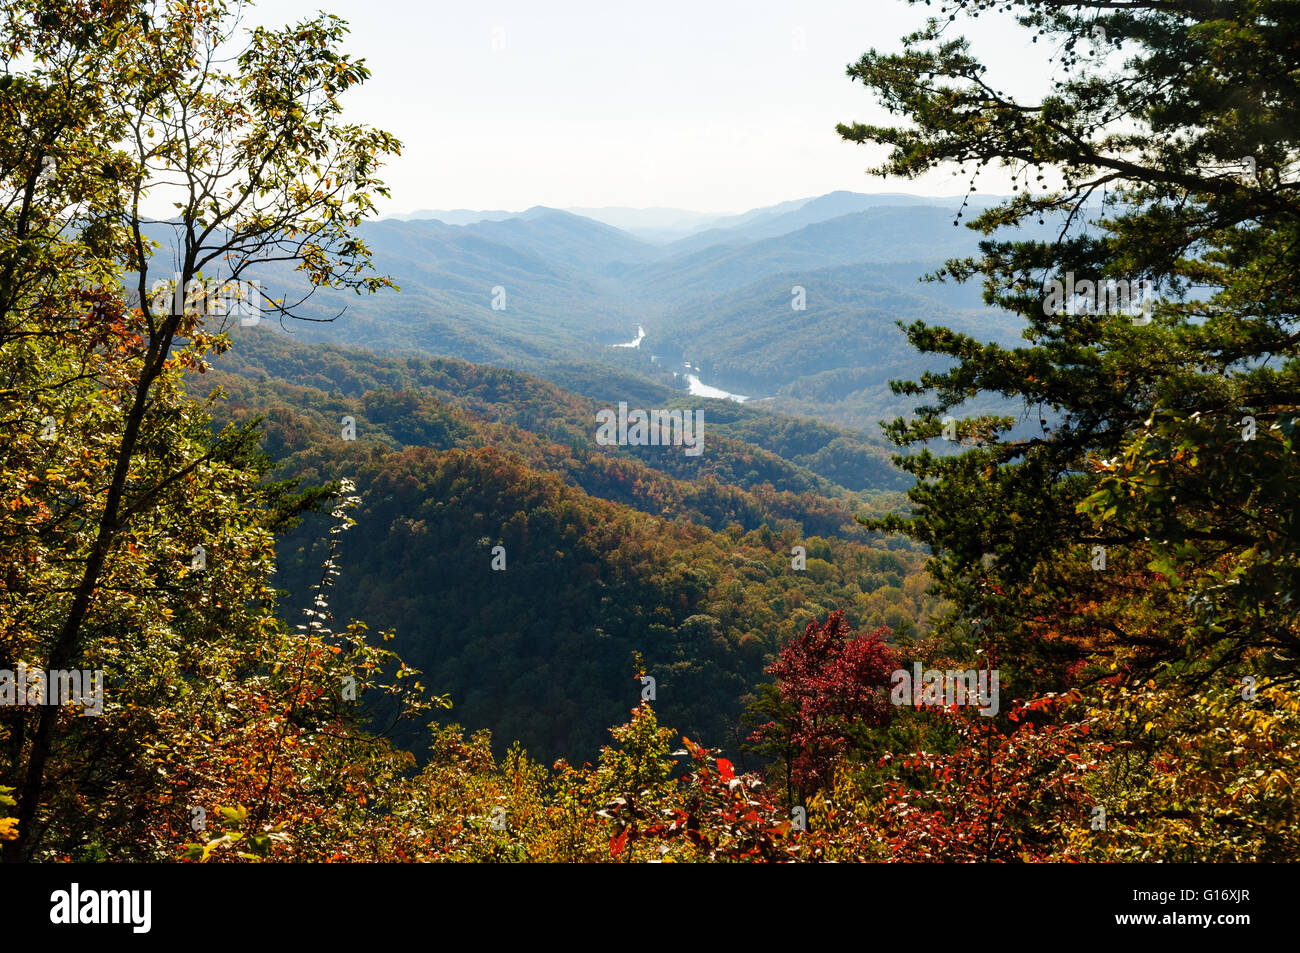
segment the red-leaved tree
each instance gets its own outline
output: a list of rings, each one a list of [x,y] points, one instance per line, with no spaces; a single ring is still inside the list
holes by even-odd
[[[784,647],[768,670],[785,702],[786,724],[771,721],[759,726],[750,739],[759,742],[779,737],[792,743],[797,752],[791,766],[790,781],[801,790],[801,799],[816,790],[830,788],[836,761],[854,747],[853,737],[863,728],[886,725],[892,716],[888,690],[891,674],[897,666],[893,651],[881,639],[889,630],[882,626],[871,633],[855,636],[841,611],[835,611],[821,624],[810,622],[802,635]]]

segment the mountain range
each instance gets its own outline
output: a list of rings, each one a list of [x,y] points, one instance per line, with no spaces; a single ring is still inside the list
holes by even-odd
[[[400,290],[359,297],[325,290],[316,293],[300,313],[322,322],[291,325],[305,340],[361,346],[377,352],[449,357],[523,370],[602,399],[571,368],[592,364],[683,393],[747,395],[773,409],[875,434],[878,422],[912,410],[889,391],[889,379],[916,375],[937,365],[914,354],[896,323],[922,320],[961,328],[985,341],[1015,342],[1020,322],[983,305],[978,288],[919,281],[948,259],[977,253],[979,236],[959,223],[962,200],[836,192],[729,216],[711,218],[671,209],[585,209],[586,214],[538,206],[520,213],[448,211],[366,223],[359,232],[373,250],[377,269],[393,277]],[[258,273],[274,295],[292,298],[308,290],[301,276],[268,266]],[[962,215],[984,208],[994,198],[971,196]]]
[[[338,618],[379,618],[397,630],[395,647],[457,701],[454,718],[554,758],[593,750],[636,697],[628,659],[640,652],[659,680],[662,710],[685,730],[725,740],[735,754],[741,713],[778,649],[810,621],[842,608],[853,624],[922,634],[934,609],[920,546],[867,531],[856,517],[898,511],[911,479],[893,465],[875,423],[912,409],[888,384],[941,365],[914,353],[896,323],[925,320],[1005,343],[1017,337],[1017,321],[984,306],[977,289],[917,280],[950,258],[975,253],[978,241],[947,206],[913,196],[837,193],[716,219],[667,210],[533,208],[521,213],[459,211],[365,223],[360,234],[401,289],[358,298],[323,290],[311,298],[302,315],[328,321],[233,326],[230,348],[204,377],[219,423],[261,417],[265,449],[285,476],[312,485],[350,479],[361,503],[340,556],[345,573],[331,604]],[[703,416],[705,452],[693,457],[672,446],[602,445],[595,435],[599,412],[622,405]],[[313,517],[279,543],[277,580],[289,606],[304,604],[318,579],[329,527]],[[259,274],[273,294],[293,297],[307,290],[297,273],[267,269]],[[429,739],[412,735],[402,743],[419,752]],[[499,551],[509,568],[488,567]]]

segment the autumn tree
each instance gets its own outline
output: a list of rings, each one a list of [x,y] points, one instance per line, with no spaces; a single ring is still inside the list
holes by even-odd
[[[837,760],[854,749],[865,731],[887,724],[891,716],[888,688],[896,662],[892,651],[882,640],[885,629],[855,636],[842,611],[836,610],[823,623],[810,622],[801,635],[782,648],[767,672],[773,676],[782,704],[761,706],[777,715],[756,728],[752,738],[778,751],[789,748],[792,754],[787,781],[800,791],[800,801],[813,791],[832,785]]]
[[[342,121],[339,96],[368,76],[368,68],[337,51],[346,26],[327,14],[276,31],[260,28],[242,33],[230,6],[222,2],[7,2],[0,9],[4,22],[0,98],[0,360],[4,369],[6,422],[22,437],[4,467],[19,476],[6,487],[40,485],[44,491],[6,541],[20,548],[41,548],[58,575],[28,591],[35,601],[16,600],[7,619],[3,660],[57,670],[92,662],[134,615],[123,601],[143,589],[167,589],[190,562],[177,557],[206,541],[213,556],[226,555],[218,536],[194,534],[199,484],[213,467],[232,466],[249,452],[248,428],[175,442],[179,373],[200,369],[230,318],[205,292],[216,279],[229,287],[266,262],[292,262],[315,285],[372,290],[388,282],[368,271],[369,252],[353,231],[383,188],[373,173],[398,143],[388,134]],[[7,712],[5,776],[15,787],[17,836],[4,845],[7,860],[32,857],[47,821],[48,770],[70,718],[57,706]],[[164,225],[174,238],[160,285],[152,236]],[[166,616],[149,615],[141,648],[147,653],[163,641]],[[260,290],[254,303],[263,314],[292,315],[293,305]],[[173,524],[164,518],[169,499],[185,497],[192,515]],[[176,212],[163,224],[145,211],[167,200]],[[257,579],[256,563],[233,573],[239,584]],[[118,578],[128,569],[134,589]]]
[[[1160,4],[955,0],[892,53],[870,51],[848,69],[901,124],[841,124],[844,138],[888,150],[877,174],[910,178],[936,169],[965,170],[974,191],[983,171],[999,166],[1014,179],[1013,196],[977,214],[968,225],[983,235],[978,256],[950,262],[935,277],[982,282],[986,302],[1023,318],[1025,344],[1008,348],[920,321],[904,329],[917,350],[950,359],[951,367],[892,385],[897,393],[927,398],[913,418],[896,420],[886,431],[899,445],[916,449],[899,463],[919,479],[909,494],[913,512],[874,524],[908,533],[932,548],[931,572],[954,608],[947,631],[957,637],[968,618],[991,618],[1003,663],[1022,695],[1126,684],[1132,698],[1150,680],[1168,704],[1236,706],[1225,718],[1240,725],[1250,704],[1279,727],[1290,723],[1300,645],[1296,593],[1294,429],[1298,406],[1296,247],[1300,208],[1297,173],[1297,9],[1282,2]],[[1024,98],[958,34],[971,17],[1002,15],[1042,57],[1046,92]],[[1193,717],[1141,760],[1146,772],[1214,723]],[[1006,397],[1007,413],[960,420],[962,404],[982,391]],[[1227,690],[1246,678],[1273,690],[1251,703]]]

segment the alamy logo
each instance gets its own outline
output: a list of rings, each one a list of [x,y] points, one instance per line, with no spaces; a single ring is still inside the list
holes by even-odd
[[[1079,314],[1128,314],[1133,316],[1135,324],[1148,324],[1155,304],[1155,285],[1148,279],[1137,280],[1117,279],[1094,280],[1083,279],[1076,282],[1073,271],[1068,271],[1064,283],[1055,278],[1044,284],[1044,290],[1047,294],[1043,302],[1044,315]]]
[[[131,924],[134,933],[149,933],[151,926],[151,890],[81,890],[78,883],[73,882],[69,890],[56,890],[51,895],[50,923],[62,925],[91,924]]]
[[[981,715],[991,717],[997,714],[999,707],[999,670],[923,670],[921,662],[915,662],[911,673],[904,669],[895,670],[892,674],[891,702],[896,705],[934,706],[979,705]]]
[[[704,434],[704,414],[702,409],[690,410],[628,410],[627,402],[619,402],[617,414],[608,408],[598,411],[595,416],[599,426],[596,433],[596,443],[602,446],[617,445],[644,446],[683,446],[685,455],[696,456],[702,454]]]
[[[151,309],[156,313],[178,315],[194,315],[219,318],[228,317],[239,317],[242,327],[256,326],[261,320],[260,305],[264,296],[260,282],[245,280],[230,280],[221,282],[208,278],[193,278],[182,284],[180,274],[175,274],[171,280],[159,279],[153,283],[149,300]]]
[[[103,714],[103,670],[52,670],[30,669],[21,661],[16,670],[0,669],[0,706],[17,706],[72,705],[82,707],[84,716],[97,716]]]

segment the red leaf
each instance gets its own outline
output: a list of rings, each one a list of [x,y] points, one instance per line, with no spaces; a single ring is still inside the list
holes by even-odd
[[[624,849],[627,837],[627,828],[623,828],[610,842],[610,849],[611,855],[616,856],[620,854]]]
[[[725,759],[718,759],[716,763],[717,768],[724,783],[730,782],[734,776],[734,768],[731,762]]]

